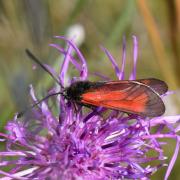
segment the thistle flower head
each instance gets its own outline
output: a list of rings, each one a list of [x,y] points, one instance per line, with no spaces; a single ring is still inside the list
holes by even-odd
[[[167,179],[178,155],[180,138],[177,134],[180,126],[180,115],[174,116],[150,118],[143,118],[137,115],[124,113],[113,110],[109,111],[103,108],[99,107],[94,110],[85,111],[85,107],[79,106],[76,110],[73,104],[62,97],[55,97],[55,103],[52,105],[51,99],[44,101],[35,108],[32,109],[32,113],[22,119],[18,119],[16,114],[13,120],[9,121],[6,127],[7,134],[0,133],[1,137],[1,141],[5,141],[6,145],[6,150],[0,152],[1,159],[0,164],[1,167],[9,167],[9,170],[0,170],[1,179],[61,179],[65,180],[84,179],[88,180],[129,179],[148,179],[160,168],[167,165],[167,158],[164,153],[163,146],[166,146],[165,138],[176,140],[176,147],[172,158],[169,163],[165,177]],[[48,67],[52,74],[59,80],[62,90],[65,86],[65,81],[70,63],[76,68],[79,73],[79,77],[70,78],[66,81],[69,86],[73,81],[86,80],[88,77],[88,69],[86,61],[80,51],[72,41],[60,36],[57,37],[67,43],[67,50],[56,44],[50,44],[54,47],[65,57],[59,74],[55,74],[52,68]],[[117,63],[108,50],[103,47],[101,47],[111,62],[118,79],[120,80],[124,79],[125,58],[126,54],[125,49],[125,41],[123,42],[122,63],[121,68],[118,67]],[[136,78],[137,48],[137,40],[134,35],[133,40],[134,44],[133,69],[129,77],[131,80]],[[30,92],[33,101],[38,102],[32,86]],[[75,52],[80,61],[78,61],[73,55]],[[55,106],[58,110],[58,113],[52,111]]]

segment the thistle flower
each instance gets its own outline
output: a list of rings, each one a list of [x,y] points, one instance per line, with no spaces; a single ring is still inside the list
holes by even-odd
[[[178,133],[180,129],[180,115],[172,116],[165,116],[153,118],[143,118],[137,115],[124,113],[112,110],[110,111],[99,107],[95,110],[84,111],[84,107],[79,106],[78,110],[69,102],[62,97],[57,97],[55,106],[58,107],[58,113],[53,112],[50,102],[50,98],[32,109],[32,113],[22,119],[18,119],[16,114],[13,120],[9,121],[6,127],[7,134],[1,133],[1,141],[6,142],[6,151],[0,151],[0,167],[8,167],[8,170],[0,169],[1,179],[5,180],[14,179],[61,179],[65,180],[84,179],[88,180],[125,179],[148,179],[160,168],[167,165],[167,158],[164,153],[163,146],[166,146],[165,138],[169,138],[177,141],[174,153],[169,163],[164,180],[168,178],[178,155],[180,140]],[[67,43],[68,49],[66,50],[59,45],[55,44],[50,45],[54,47],[65,57],[59,75],[55,74],[52,68],[48,67],[54,77],[59,80],[63,88],[65,85],[65,79],[70,63],[72,63],[79,73],[79,77],[68,79],[69,86],[73,81],[84,80],[88,79],[88,70],[85,58],[73,42],[61,36],[56,36]],[[125,42],[123,42],[122,63],[121,70],[118,66],[115,60],[106,48],[101,48],[106,54],[111,62],[118,79],[120,80],[124,79],[125,55],[126,57],[125,46]],[[133,69],[129,79],[136,79],[137,47],[137,38],[133,36],[134,47],[133,64]],[[35,93],[31,85],[30,93],[33,101],[38,102]],[[77,54],[79,61],[72,55],[72,51]],[[107,116],[102,116],[106,111],[108,111]]]

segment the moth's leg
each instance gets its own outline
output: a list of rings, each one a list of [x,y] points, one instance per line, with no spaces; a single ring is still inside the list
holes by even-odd
[[[79,104],[76,104],[73,100],[71,103],[74,108],[76,114],[77,114],[79,110],[78,105]]]

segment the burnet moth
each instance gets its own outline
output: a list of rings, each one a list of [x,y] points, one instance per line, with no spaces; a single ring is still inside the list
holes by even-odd
[[[163,81],[153,78],[147,78],[149,79],[127,80],[111,81],[103,82],[99,82],[81,81],[75,82],[69,86],[70,87],[65,88],[63,92],[54,93],[47,96],[32,106],[31,108],[35,106],[44,100],[51,96],[60,94],[64,96],[68,101],[86,106],[97,107],[102,107],[110,109],[117,110],[124,112],[131,113],[143,116],[152,117],[161,116],[165,111],[165,106],[160,96],[161,95],[166,93],[168,89],[167,84]],[[26,52],[30,58],[43,68],[47,72],[58,82],[58,79],[55,78],[47,68],[47,67],[40,62],[28,49]]]

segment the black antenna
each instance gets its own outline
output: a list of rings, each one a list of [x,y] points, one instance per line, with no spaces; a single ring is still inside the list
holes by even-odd
[[[60,85],[62,88],[62,86],[57,77],[56,78],[42,62],[41,64],[41,61],[34,55],[30,52],[31,51],[27,49],[25,50],[27,54],[30,58],[32,60],[37,64],[45,71]]]
[[[19,118],[23,116],[27,111],[33,108],[39,104],[47,99],[52,96],[59,95],[59,94],[63,95],[63,92],[59,92],[51,94],[48,95],[44,98],[40,100],[34,104],[33,104],[29,107],[28,107],[24,110],[20,112],[17,114],[17,118]]]
[[[41,61],[30,52],[31,51],[27,49],[25,50],[27,54],[30,58],[32,60],[37,64],[52,77],[58,84],[62,87],[62,86],[57,77],[56,78],[42,62],[41,64]],[[51,94],[50,94],[45,97],[37,102],[37,103],[31,105],[31,106],[26,108],[26,109],[22,111],[17,114],[17,118],[19,118],[23,116],[28,110],[33,108],[50,97],[52,96],[59,95],[59,94],[63,95],[63,92],[59,92]]]

